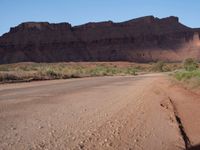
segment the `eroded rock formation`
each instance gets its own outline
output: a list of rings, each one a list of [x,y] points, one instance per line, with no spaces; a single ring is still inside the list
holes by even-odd
[[[146,62],[161,60],[172,62],[179,61],[189,57],[193,57],[200,60],[200,42],[199,37],[200,33],[200,29],[192,29],[180,23],[177,17],[171,17],[160,19],[152,16],[148,16],[119,23],[115,23],[111,21],[95,23],[89,23],[82,25],[73,27],[67,23],[51,24],[47,22],[29,22],[23,23],[13,28],[11,28],[9,32],[0,37],[0,63],[11,63],[27,61],[40,62],[51,62],[74,61],[123,61]]]

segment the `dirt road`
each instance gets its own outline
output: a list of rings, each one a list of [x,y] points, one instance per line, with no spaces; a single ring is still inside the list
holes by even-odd
[[[109,149],[114,150],[118,149],[137,150],[169,150],[184,149],[189,146],[198,144],[200,137],[200,131],[198,126],[200,121],[197,113],[195,114],[197,119],[194,125],[190,123],[190,116],[192,112],[188,111],[181,113],[188,107],[192,108],[192,104],[188,105],[183,105],[188,103],[187,99],[182,99],[186,94],[188,99],[192,98],[196,106],[194,111],[199,108],[198,97],[187,91],[171,84],[166,75],[160,74],[151,74],[132,77],[102,77],[78,79],[51,81],[45,81],[28,83],[0,85],[0,149],[70,149],[89,149],[93,150],[98,149]],[[176,97],[174,89],[178,92],[178,97]]]

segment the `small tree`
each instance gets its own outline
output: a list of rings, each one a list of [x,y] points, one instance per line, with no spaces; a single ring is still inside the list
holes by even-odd
[[[197,69],[198,67],[198,65],[197,60],[196,62],[193,58],[190,58],[186,59],[183,63],[184,69],[188,71],[192,71]]]

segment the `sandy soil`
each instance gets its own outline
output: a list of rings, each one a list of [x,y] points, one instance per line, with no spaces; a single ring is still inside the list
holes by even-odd
[[[105,149],[114,150],[118,149],[157,150],[172,150],[184,149],[193,145],[200,143],[200,112],[198,109],[200,105],[199,96],[187,91],[180,87],[171,83],[165,74],[150,74],[148,75],[142,75],[134,77],[101,77],[78,79],[51,81],[46,81],[27,83],[0,85],[0,149],[70,149],[89,149],[93,150],[98,149]]]

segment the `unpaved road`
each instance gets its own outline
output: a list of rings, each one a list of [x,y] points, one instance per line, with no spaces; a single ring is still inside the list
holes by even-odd
[[[200,110],[199,96],[192,93],[178,86],[171,84],[166,75],[160,74],[150,74],[133,77],[103,77],[63,80],[34,82],[30,83],[10,84],[0,85],[0,149],[53,149],[70,149],[83,149],[96,150],[94,149],[129,150],[133,149],[140,150],[170,150],[183,149],[192,145],[200,144]]]

